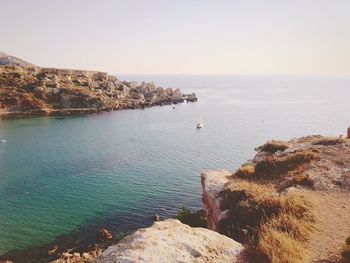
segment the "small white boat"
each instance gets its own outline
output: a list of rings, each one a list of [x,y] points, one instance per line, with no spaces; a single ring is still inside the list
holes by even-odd
[[[4,139],[2,139],[1,138],[0,143],[6,143],[8,142]]]
[[[201,120],[197,123],[196,128],[199,129],[203,128],[204,125],[202,120]]]

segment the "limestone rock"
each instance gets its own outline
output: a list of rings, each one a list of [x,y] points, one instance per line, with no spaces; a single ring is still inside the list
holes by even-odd
[[[115,262],[131,263],[134,262],[173,262],[219,262],[223,263],[228,262],[232,263],[236,262],[240,262],[238,258],[244,248],[241,244],[227,237],[203,228],[192,228],[184,224],[177,220],[171,219],[154,223],[151,227],[138,230],[134,233],[126,237],[116,245],[111,246],[92,262],[98,263]]]
[[[112,239],[112,235],[110,234],[108,230],[102,228],[102,230],[101,228],[98,232],[98,239],[101,240],[107,240]]]
[[[107,79],[109,80],[107,81],[114,82],[118,79],[114,76],[110,75],[109,75]]]
[[[180,90],[181,89],[175,89],[174,92],[174,96],[182,97],[183,95]]]
[[[159,215],[155,213],[153,216],[153,220],[156,221],[160,221],[160,216]]]
[[[198,100],[198,99],[195,93],[194,93],[187,95],[186,100],[189,102],[194,102]]]
[[[170,88],[166,88],[165,91],[167,95],[172,96],[173,94],[173,90]]]
[[[202,191],[202,195],[203,207],[207,217],[207,223],[208,229],[215,231],[219,231],[219,224],[220,220],[224,218],[226,213],[220,209],[222,199],[216,196],[223,190],[225,185],[230,181],[230,177],[232,174],[232,172],[225,170],[219,170],[217,171],[211,171],[201,174]]]
[[[34,66],[34,65],[28,62],[16,57],[12,56],[9,55],[3,52],[0,52],[0,65],[15,66],[20,66],[27,67]]]
[[[143,94],[146,101],[151,102],[155,100],[157,96],[155,93],[151,92],[147,92],[143,93]]]
[[[150,82],[146,84],[145,89],[150,92],[157,90],[156,89],[156,87],[154,83],[152,82]]]

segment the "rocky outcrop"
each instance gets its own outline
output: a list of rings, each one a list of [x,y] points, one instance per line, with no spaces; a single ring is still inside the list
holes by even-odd
[[[111,76],[104,72],[61,69],[51,68],[8,66],[0,66],[0,114],[15,114],[19,113],[32,114],[51,114],[64,115],[86,113],[93,113],[112,110],[132,109],[150,107],[156,105],[174,104],[186,101],[196,101],[196,94],[185,95],[178,89],[174,90],[170,88],[164,89],[160,87],[156,87],[153,82],[148,83],[128,82],[118,80],[115,76]]]
[[[325,137],[317,135],[293,139],[287,142],[271,141],[260,147],[256,148],[257,153],[253,159],[244,164],[235,171],[227,171],[223,170],[206,172],[201,175],[203,193],[202,197],[208,228],[228,236],[252,247],[259,258],[263,259],[267,262],[329,262],[338,258],[340,254],[343,241],[350,232],[350,206],[348,202],[350,198],[350,140],[342,137]]]
[[[203,192],[202,198],[203,202],[203,207],[206,213],[207,223],[209,229],[220,232],[220,221],[224,220],[229,212],[226,210],[222,211],[222,207],[223,199],[220,195],[225,189],[229,183],[238,183],[242,181],[250,180],[259,181],[259,176],[266,180],[269,172],[272,178],[267,181],[275,184],[277,189],[281,191],[286,191],[292,187],[307,187],[316,190],[335,190],[350,191],[350,141],[346,139],[336,137],[332,138],[315,135],[291,140],[283,143],[286,145],[286,149],[273,153],[266,151],[267,145],[276,144],[278,142],[273,141],[256,148],[257,153],[253,159],[245,164],[235,172],[226,170],[207,171],[201,175],[202,188]],[[291,156],[295,153],[301,154],[305,152],[309,155],[309,152],[314,153],[318,156],[313,162],[298,163],[294,166],[286,163],[287,169],[277,176],[273,169],[277,169],[276,164],[270,169],[267,165],[266,160],[277,161],[280,157],[286,162],[286,157]],[[259,164],[264,164],[267,171],[267,175],[255,175],[251,172],[248,172],[248,167],[254,168],[263,166]]]
[[[116,245],[110,247],[92,262],[98,263],[107,262],[121,262],[125,263],[142,262],[208,262],[231,262],[229,263],[238,262],[239,257],[243,250],[243,246],[237,242],[231,239],[212,231],[202,228],[192,228],[183,224],[177,220],[170,219],[160,222],[155,222],[150,228],[141,229],[126,237]]]
[[[15,66],[21,66],[23,67],[34,66],[34,65],[28,62],[16,57],[12,56],[9,55],[5,53],[0,51],[0,65]]]

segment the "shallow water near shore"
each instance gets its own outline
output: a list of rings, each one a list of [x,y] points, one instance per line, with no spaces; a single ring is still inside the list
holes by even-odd
[[[87,232],[104,227],[117,237],[140,227],[150,225],[152,215],[157,212],[162,218],[174,216],[183,204],[192,210],[201,209],[201,194],[200,173],[206,170],[223,168],[233,170],[253,156],[255,147],[270,139],[288,139],[310,134],[336,135],[344,134],[350,123],[350,77],[244,76],[199,76],[129,75],[117,77],[123,80],[139,80],[154,81],[157,85],[181,89],[184,93],[195,92],[200,100],[196,103],[189,103],[138,110],[129,110],[88,116],[16,118],[0,120],[0,140],[7,140],[0,144],[0,255],[16,250],[20,251],[54,242],[59,237],[81,230]],[[204,128],[198,131],[195,126],[200,117],[204,120]]]

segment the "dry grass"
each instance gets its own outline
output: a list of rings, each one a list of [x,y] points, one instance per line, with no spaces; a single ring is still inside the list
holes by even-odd
[[[302,172],[293,175],[292,178],[291,184],[294,185],[301,185],[309,187],[313,187],[315,183],[315,180]]]
[[[300,262],[305,259],[307,252],[304,247],[304,242],[308,240],[310,234],[314,228],[314,217],[311,204],[308,200],[301,196],[296,194],[278,194],[271,185],[261,185],[249,182],[235,182],[219,195],[223,198],[222,209],[230,209],[232,217],[228,218],[220,226],[220,231],[233,238],[242,242],[244,241],[251,246],[254,251],[259,254],[259,258],[265,258],[267,262]],[[243,228],[247,236],[243,239],[241,235]]]
[[[286,143],[281,141],[278,141],[272,140],[257,148],[257,150],[258,150],[269,153],[273,154],[279,151],[283,151],[287,149],[290,146]]]
[[[252,177],[255,173],[255,166],[251,164],[247,164],[242,166],[235,172],[235,176],[236,175],[241,178],[248,178]]]
[[[322,145],[326,146],[331,145],[335,145],[340,144],[345,142],[345,139],[341,137],[322,137],[322,138],[312,143],[312,144],[317,145]]]
[[[240,167],[234,174],[239,177],[248,179],[251,178],[275,178],[280,176],[285,175],[289,172],[300,169],[300,167],[304,165],[309,163],[314,160],[319,160],[319,154],[313,150],[305,149],[279,155],[270,155],[256,164],[247,164]],[[301,184],[305,184],[312,183],[300,178],[296,178],[296,183],[298,179]]]
[[[287,233],[270,229],[263,229],[260,234],[260,238],[258,250],[264,257],[266,262],[277,263],[298,263],[305,262],[307,257],[309,257],[308,253],[303,244],[294,239]]]
[[[319,155],[314,151],[307,149],[303,149],[305,150],[300,150],[283,155],[279,156],[270,156],[266,158],[260,162],[256,164],[255,168],[255,172],[256,176],[263,177],[272,177],[279,176],[295,169],[299,167],[304,164],[310,163],[311,161],[319,159]]]

